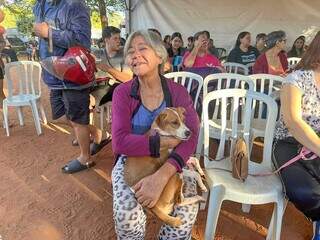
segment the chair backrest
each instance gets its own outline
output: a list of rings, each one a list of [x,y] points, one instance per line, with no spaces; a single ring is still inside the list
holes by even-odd
[[[173,79],[173,81],[182,85],[186,88],[188,92],[191,96],[194,102],[194,108],[196,109],[199,96],[202,89],[203,83],[203,78],[199,75],[194,73],[181,71],[182,72],[174,72],[168,73],[164,75],[166,78]]]
[[[290,69],[294,68],[301,59],[302,58],[295,57],[291,57],[286,60],[288,60],[288,64]]]
[[[204,142],[205,166],[211,165],[207,156],[209,156],[209,143],[210,129],[215,128],[216,124],[209,114],[210,105],[215,102],[220,102],[221,116],[220,127],[215,129],[220,132],[220,139],[216,159],[220,159],[225,157],[225,147],[231,140],[231,146],[229,149],[229,155],[236,139],[240,133],[245,140],[247,147],[248,155],[251,156],[250,149],[252,139],[251,136],[252,115],[253,107],[252,109],[253,100],[263,101],[267,107],[267,119],[266,128],[269,131],[265,131],[264,139],[263,160],[261,163],[272,170],[271,156],[274,130],[276,121],[277,107],[276,102],[271,97],[264,94],[248,90],[240,89],[224,89],[208,93],[204,99],[203,107],[204,127]],[[231,137],[229,140],[230,133],[227,134],[227,108],[227,104],[232,102],[230,111],[232,112],[232,117],[231,126],[228,124],[228,128],[231,128]],[[239,107],[241,103],[244,105],[244,121],[239,125],[238,117],[242,108]]]
[[[216,49],[218,53],[218,57],[219,59],[226,56],[226,49],[224,48],[216,48]]]
[[[209,75],[204,79],[203,92],[203,99],[210,92],[217,90],[235,88],[244,89],[248,89],[253,90],[254,88],[254,83],[251,78],[248,77],[243,75],[231,73],[221,73],[217,74],[213,74]],[[213,117],[214,118],[218,118],[218,117],[220,110],[218,106],[221,104],[217,100],[215,106],[211,106],[210,114],[211,113]]]
[[[225,68],[227,73],[233,73],[245,75],[248,75],[248,67],[245,65],[237,63],[230,62],[227,62],[223,63],[224,68]]]
[[[262,93],[271,96],[275,101],[278,95],[277,93],[279,93],[284,80],[284,78],[279,76],[267,74],[256,74],[248,76],[253,80],[254,84],[254,91]],[[261,119],[263,114],[263,104],[262,102],[254,101],[253,107],[254,107],[256,111],[256,114],[255,118],[257,118]]]
[[[5,80],[7,84],[8,92],[8,97],[20,94],[31,94],[41,96],[41,82],[42,70],[41,66],[38,62],[28,61],[19,61],[17,62],[13,62],[5,64]]]

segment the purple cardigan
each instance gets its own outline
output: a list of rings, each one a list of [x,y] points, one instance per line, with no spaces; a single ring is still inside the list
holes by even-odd
[[[136,77],[128,82],[119,85],[114,91],[112,101],[112,145],[113,151],[116,156],[123,154],[127,156],[147,156],[158,157],[160,148],[160,138],[158,134],[152,136],[132,134],[131,120],[133,116],[138,109],[141,103],[140,99],[139,84],[138,78]],[[199,118],[193,106],[192,100],[186,89],[183,86],[161,76],[162,87],[167,107],[184,107],[186,111],[185,114],[185,122],[192,134],[189,140],[180,143],[170,154],[168,161],[175,166],[179,173],[188,159],[195,151],[197,143],[199,131]]]

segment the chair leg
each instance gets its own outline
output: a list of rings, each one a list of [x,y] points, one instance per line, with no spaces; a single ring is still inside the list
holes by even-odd
[[[281,231],[282,221],[283,215],[288,202],[288,201],[284,199],[280,199],[277,203],[275,203],[274,209],[271,220],[269,226],[268,233],[266,239],[267,240],[280,240]]]
[[[214,237],[216,229],[219,216],[220,209],[224,198],[224,188],[221,186],[215,186],[214,188],[210,190],[210,195],[208,211],[205,232],[205,240],[210,240],[214,239]]]
[[[104,116],[105,106],[103,105],[99,107],[100,111],[100,129],[103,130],[104,128]]]
[[[4,127],[6,130],[6,134],[9,138],[9,127],[8,112],[8,107],[6,102],[4,100],[3,103],[3,113]]]
[[[204,129],[201,123],[199,134],[197,146],[195,155],[199,160],[200,158],[200,157],[203,153],[204,137]]]
[[[39,114],[37,107],[36,101],[31,101],[30,103],[32,111],[35,124],[35,127],[38,135],[41,135],[42,133],[40,121]]]
[[[209,192],[208,191],[206,192],[202,192],[202,196],[206,201],[204,202],[200,202],[200,210],[204,210],[206,206],[206,203],[208,202]]]
[[[23,116],[22,107],[17,107],[18,117],[20,126],[23,126],[24,124]]]
[[[39,108],[41,116],[41,118],[44,124],[47,125],[48,122],[47,121],[46,115],[42,104],[40,100],[38,103],[39,104]]]

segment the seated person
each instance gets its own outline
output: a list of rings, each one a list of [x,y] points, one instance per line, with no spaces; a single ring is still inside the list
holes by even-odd
[[[275,31],[267,34],[266,45],[267,49],[264,53],[259,56],[255,63],[253,67],[253,73],[255,74],[262,73],[276,75],[281,76],[285,76],[287,72],[288,68],[288,63],[286,55],[284,51],[286,46],[286,35],[284,31]]]
[[[306,53],[305,53],[293,72],[287,76],[281,90],[281,110],[282,114],[276,127],[273,154],[273,160],[276,166],[279,167],[293,158],[299,153],[302,146],[304,146],[318,156],[316,159],[306,161],[300,160],[292,164],[280,171],[281,178],[285,188],[285,192],[290,201],[311,220],[314,221],[315,233],[313,240],[320,240],[320,146],[320,100],[319,96],[320,90],[320,32],[318,32],[315,37]]]
[[[107,102],[107,101],[111,101],[111,98],[105,99],[101,102],[102,98],[108,93],[110,89],[110,85],[117,84],[128,81],[132,78],[132,73],[130,69],[124,64],[123,55],[123,50],[120,46],[120,29],[112,26],[108,26],[104,28],[102,36],[104,41],[104,49],[98,49],[92,53],[96,56],[98,72],[96,74],[97,79],[106,77],[110,79],[108,84],[107,82],[99,83],[99,87],[96,87],[94,91],[91,93],[95,98],[96,102],[100,105]]]
[[[238,35],[235,46],[231,51],[227,59],[227,62],[239,63],[240,64],[246,65],[252,63],[254,63],[259,55],[259,51],[254,47],[251,46],[251,34],[248,32],[242,32]]]
[[[117,159],[112,174],[113,197],[113,206],[115,229],[118,239],[144,239],[146,228],[146,215],[143,207],[152,208],[159,198],[161,193],[171,176],[181,171],[189,157],[195,152],[199,130],[199,119],[194,109],[192,101],[187,91],[183,86],[165,78],[160,74],[167,57],[167,52],[161,39],[153,31],[137,31],[130,35],[125,45],[124,52],[127,64],[132,70],[135,76],[132,80],[117,87],[114,93],[112,104],[113,117],[112,132],[113,137],[112,148]],[[182,142],[169,136],[161,136],[156,133],[150,136],[145,134],[150,128],[156,116],[166,107],[185,107],[185,123],[192,133],[189,139]],[[164,146],[173,149],[166,163],[159,168],[155,173],[144,178],[134,186],[132,191],[124,180],[124,167],[127,156],[151,156],[155,157],[159,155],[160,148]],[[182,207],[176,206],[172,214],[181,216],[183,224],[178,227],[162,226],[159,232],[158,239],[191,239],[192,227],[196,219],[198,210],[198,204],[190,204]],[[184,196],[194,196],[196,192],[196,181],[190,178],[184,178]]]
[[[291,49],[287,54],[288,58],[291,57],[296,57],[301,58],[303,54],[305,51],[304,47],[305,43],[305,37],[303,36],[299,36],[294,42],[294,43]]]
[[[187,49],[183,48],[183,40],[181,34],[178,32],[176,32],[172,34],[171,39],[171,44],[169,48],[167,49],[169,61],[172,65],[173,67],[173,71],[177,71],[178,66],[182,63],[182,59],[184,54],[186,50]]]
[[[264,33],[259,33],[258,35],[257,33],[256,40],[256,46],[255,46],[256,48],[259,52],[261,54],[266,51],[266,36],[268,36]]]
[[[224,71],[219,59],[218,59],[209,52],[208,45],[210,36],[208,32],[206,31],[202,31],[195,34],[194,39],[193,49],[192,47],[191,51],[186,52],[183,58],[183,65],[185,68],[198,67],[214,67],[218,68],[222,71]]]

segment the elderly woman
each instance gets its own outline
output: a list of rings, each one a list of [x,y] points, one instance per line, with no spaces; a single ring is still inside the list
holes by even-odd
[[[301,58],[304,52],[305,52],[304,48],[305,42],[305,37],[303,36],[299,36],[294,42],[294,43],[291,49],[288,53],[288,57],[296,57]]]
[[[288,64],[287,57],[284,51],[286,46],[286,35],[284,31],[274,31],[267,35],[266,43],[267,49],[264,53],[259,56],[255,63],[253,67],[253,73],[255,74],[262,73],[276,75],[281,76],[285,76],[288,69]]]
[[[293,72],[287,76],[281,91],[281,108],[282,114],[279,122],[276,128],[274,145],[273,160],[277,166],[284,164],[297,155],[303,145],[320,157],[320,97],[320,32],[318,32],[307,51]],[[286,194],[291,202],[309,218],[313,221],[317,221],[317,236],[313,240],[320,240],[320,179],[320,161],[319,157],[317,159],[308,161],[301,160],[285,168],[281,172],[281,176],[285,189]]]
[[[131,34],[126,43],[124,51],[126,62],[135,75],[134,79],[121,85],[115,89],[112,104],[112,145],[114,153],[117,157],[115,166],[112,172],[113,194],[113,206],[115,227],[118,239],[144,239],[146,219],[143,207],[150,208],[154,206],[169,178],[182,169],[190,156],[194,153],[197,142],[199,127],[199,120],[191,99],[188,93],[184,87],[169,80],[160,75],[161,69],[167,58],[167,52],[160,38],[154,33],[150,31],[138,31]],[[145,134],[158,114],[166,107],[182,107],[186,109],[185,122],[193,134],[188,140],[180,143],[180,140],[162,136],[156,133],[150,136]],[[166,147],[173,149],[166,163],[155,173],[144,178],[133,187],[134,192],[130,190],[124,180],[123,173],[124,166],[127,156],[158,156],[161,147]],[[172,214],[181,216],[183,223],[179,228],[173,228],[167,225],[163,225],[159,234],[159,239],[191,239],[191,231],[197,215],[198,205],[193,204],[183,207],[177,206]],[[186,185],[184,192],[185,196],[191,196],[196,194],[196,182],[188,178],[184,179]]]
[[[232,62],[241,64],[246,65],[252,63],[254,63],[259,55],[259,51],[254,47],[251,46],[251,34],[248,32],[242,32],[238,35],[235,46],[231,51],[228,57],[227,62]]]
[[[221,70],[221,71],[225,71],[224,70],[219,60],[213,55],[209,52],[209,48],[208,47],[210,36],[208,31],[203,31],[196,33],[194,37],[194,43],[192,48],[190,51],[186,52],[183,58],[183,63],[184,67],[188,68],[192,68],[215,67]]]

